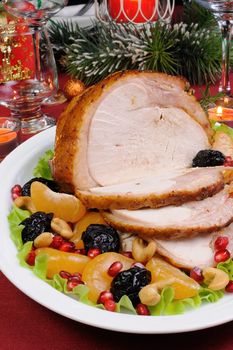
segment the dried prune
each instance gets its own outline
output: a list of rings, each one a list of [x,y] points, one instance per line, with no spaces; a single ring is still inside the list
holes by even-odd
[[[43,212],[35,212],[37,213],[33,213],[30,217],[28,217],[19,224],[25,226],[22,231],[21,236],[22,234],[22,242],[25,243],[28,241],[34,241],[35,238],[43,232],[50,231],[51,231],[51,221],[53,217],[52,213],[47,214]]]
[[[48,187],[53,191],[55,192],[59,192],[59,187],[57,183],[55,181],[46,179],[42,177],[36,177],[34,178],[33,178],[24,184],[22,188],[22,196],[30,196],[31,194],[30,192],[31,184],[36,181],[40,182],[44,184]]]
[[[127,270],[121,272],[116,275],[112,281],[110,290],[113,295],[115,301],[119,301],[123,295],[127,295],[135,307],[140,301],[138,294],[142,288],[151,282],[151,272],[144,268],[139,267],[135,266]]]
[[[192,167],[210,167],[223,165],[225,161],[225,157],[220,151],[212,150],[200,150],[195,157],[192,162]]]
[[[92,224],[87,227],[86,231],[82,233],[82,239],[84,243],[85,250],[88,252],[90,248],[99,248],[101,251],[101,253],[110,252],[119,252],[120,245],[120,241],[119,236],[116,230],[113,228],[109,226],[101,224]]]

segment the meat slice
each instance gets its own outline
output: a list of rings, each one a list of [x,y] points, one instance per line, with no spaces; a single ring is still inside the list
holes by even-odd
[[[133,180],[152,174],[161,168],[168,169],[189,167],[193,158],[200,149],[210,148],[208,137],[211,133],[211,129],[207,117],[193,96],[189,96],[184,90],[186,84],[182,79],[158,73],[142,72],[123,72],[112,75],[102,82],[84,92],[79,98],[71,102],[72,104],[63,115],[57,134],[55,149],[55,157],[53,162],[54,176],[57,181],[71,185],[74,189],[85,190],[99,186],[107,186]]]
[[[192,168],[190,169],[174,170],[150,177],[134,180],[136,181],[109,186],[92,188],[88,191],[77,191],[76,194],[81,200],[87,208],[110,209],[138,209],[147,207],[156,208],[173,204],[177,205],[192,200],[200,200],[213,195],[220,191],[224,186],[224,181],[223,176],[220,170],[216,168]]]
[[[212,197],[199,201],[194,201],[177,206],[171,206],[155,209],[143,209],[131,211],[127,210],[112,210],[112,212],[103,212],[105,220],[114,227],[123,232],[132,232],[147,237],[154,237],[158,239],[176,239],[182,237],[191,237],[199,234],[210,233],[221,229],[233,222],[233,198],[231,198],[228,192],[228,185],[224,189]]]
[[[207,234],[199,235],[195,237],[191,238],[182,238],[175,240],[162,240],[154,239],[157,244],[157,253],[165,258],[175,266],[187,269],[191,269],[197,266],[201,268],[215,266],[216,264],[214,260],[214,243],[218,236],[226,236],[229,240],[228,249],[233,257],[233,223],[227,227],[217,232],[211,234]],[[123,249],[125,250],[132,251],[132,243],[136,235],[122,234],[122,246],[127,248]]]

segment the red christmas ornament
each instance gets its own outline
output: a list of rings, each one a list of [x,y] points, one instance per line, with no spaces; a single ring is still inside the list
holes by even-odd
[[[150,21],[155,21],[158,19],[158,15],[155,11],[156,4],[157,0],[141,0],[141,2],[138,0],[108,0],[108,7],[109,13],[112,19],[114,19],[118,22],[125,22],[132,21],[135,23],[142,23]]]

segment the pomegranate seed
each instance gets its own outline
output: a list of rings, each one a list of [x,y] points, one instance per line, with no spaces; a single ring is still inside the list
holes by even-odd
[[[231,280],[228,284],[225,289],[227,291],[225,292],[232,293],[233,293],[233,280]]]
[[[104,303],[108,300],[113,300],[113,295],[110,291],[106,290],[106,291],[101,292],[98,300],[98,303],[102,304],[106,304]]]
[[[145,316],[150,315],[150,312],[147,306],[141,303],[139,303],[136,307],[136,311],[138,315],[142,315]]]
[[[222,165],[227,166],[233,166],[233,161],[231,157],[230,156],[226,156],[225,159],[224,164]]]
[[[202,274],[202,270],[198,267],[194,267],[190,272],[190,277],[196,281],[196,282],[201,283],[202,283],[204,278]]]
[[[57,235],[58,236],[54,236],[53,239],[52,244],[51,242],[50,247],[51,247],[55,249],[59,249],[60,247],[64,242],[64,240],[61,236]]]
[[[221,250],[227,249],[226,248],[229,243],[229,240],[227,236],[221,236],[217,238],[214,243],[214,247],[216,251]]]
[[[78,284],[84,284],[84,282],[79,278],[81,277],[75,276],[71,275],[73,276],[69,277],[69,281],[76,282],[78,282]]]
[[[232,157],[230,156],[226,156],[225,159],[226,162],[232,161]]]
[[[112,277],[115,277],[121,270],[123,266],[121,262],[119,261],[115,261],[117,262],[112,263],[108,270],[108,275]]]
[[[85,255],[86,255],[86,250],[84,249],[75,249],[75,251],[74,252],[78,254]]]
[[[114,311],[116,310],[116,304],[114,300],[109,299],[105,301],[104,306],[107,311],[115,312]]]
[[[65,271],[60,271],[59,274],[62,278],[67,279],[68,279],[72,276],[71,275],[69,272]]]
[[[89,256],[87,257],[94,258],[99,255],[101,254],[101,250],[98,248],[92,248],[90,249],[89,250],[87,255]]]
[[[60,251],[69,252],[74,252],[75,250],[75,244],[72,242],[64,242],[59,248]]]
[[[30,251],[27,257],[26,263],[27,262],[30,266],[34,266],[35,264],[35,262],[36,254],[34,250],[33,250],[31,251]]]
[[[121,255],[128,257],[129,258],[133,258],[132,253],[131,251],[126,251],[121,253],[123,254]]]
[[[17,197],[21,196],[22,192],[22,189],[20,185],[18,184],[16,184],[16,185],[12,187],[11,192],[11,196],[14,201]]]
[[[223,262],[229,259],[230,258],[230,254],[228,250],[226,249],[222,250],[220,250],[216,251],[215,255],[214,256],[215,263],[216,262],[218,263]]]
[[[71,280],[68,280],[67,285],[67,289],[68,291],[72,291],[74,288],[80,284],[84,284],[83,283],[82,281]]]
[[[75,273],[71,276],[77,278],[81,281],[82,279],[82,274],[78,272]]]

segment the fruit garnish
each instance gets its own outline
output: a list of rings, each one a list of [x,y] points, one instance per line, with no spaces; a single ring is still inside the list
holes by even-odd
[[[225,289],[225,291],[229,293],[233,293],[233,281],[231,280],[228,284]]]
[[[13,200],[14,200],[20,196],[21,196],[22,192],[22,189],[20,185],[18,184],[17,184],[13,186],[11,190],[11,196]]]
[[[221,250],[217,250],[215,254],[214,255],[214,259],[216,263],[224,262],[225,261],[229,259],[230,257],[230,253],[227,249],[223,249]]]
[[[223,165],[225,161],[225,157],[222,152],[214,150],[200,150],[194,158],[192,162],[192,166],[195,167],[207,167],[218,166]]]
[[[34,241],[35,238],[41,234],[41,233],[46,232],[51,230],[51,222],[53,215],[54,214],[49,213],[47,214],[43,212],[38,211],[27,218],[19,224],[25,226],[23,229],[21,234],[23,243],[25,243],[28,241]]]
[[[214,246],[215,250],[221,250],[226,249],[226,248],[229,243],[229,238],[226,236],[221,236],[217,237],[217,238],[214,243]]]
[[[88,254],[87,255],[92,259],[101,254],[101,250],[98,248],[91,248],[88,250]]]
[[[106,224],[103,218],[100,214],[99,212],[87,212],[75,225],[73,230],[74,234],[71,239],[75,244],[77,248],[84,248],[83,242],[82,241],[82,246],[80,245],[81,243],[80,243],[83,232],[85,232],[88,226],[92,224]]]
[[[40,248],[35,250],[36,254],[36,256],[38,256],[46,254],[48,260],[47,261],[47,276],[48,278],[52,278],[55,274],[59,274],[61,271],[65,271],[71,274],[78,273],[76,272],[82,273],[84,269],[90,260],[90,258],[84,255],[73,253],[66,252],[51,248]]]
[[[154,257],[147,263],[146,268],[150,271],[152,275],[152,279],[151,283],[165,281],[171,278],[175,277],[175,282],[170,284],[174,290],[175,294],[175,299],[182,299],[196,296],[201,286],[194,280],[188,276],[182,271],[163,260],[157,257]]]
[[[145,316],[149,316],[150,314],[150,312],[147,306],[141,303],[139,303],[136,307],[136,311],[138,315]]]
[[[47,213],[53,213],[55,217],[62,219],[68,222],[76,222],[82,218],[85,214],[86,210],[84,206],[79,199],[72,195],[61,193],[54,192],[41,182],[36,182],[31,183],[31,197],[33,202],[35,206],[38,211],[43,211]]]
[[[111,299],[107,300],[106,300],[104,304],[105,309],[108,311],[114,312],[116,309],[116,304],[114,300],[109,300]]]
[[[113,227],[100,224],[92,224],[87,227],[86,231],[82,234],[82,239],[84,243],[84,247],[87,252],[91,249],[94,248],[99,248],[101,252],[102,253],[114,251],[112,252],[118,252],[120,247],[120,241],[119,236],[117,232]]]
[[[121,262],[119,261],[114,262],[109,268],[108,271],[109,276],[114,277],[120,272],[123,266]]]
[[[31,194],[31,184],[34,182],[40,182],[44,184],[48,187],[53,191],[55,192],[59,192],[59,187],[57,183],[55,181],[46,179],[41,177],[36,177],[31,179],[23,185],[22,190],[22,196],[30,196]]]
[[[91,301],[96,302],[98,301],[101,292],[111,289],[110,288],[113,277],[109,276],[108,271],[110,266],[116,261],[120,261],[123,265],[122,270],[126,270],[130,268],[134,260],[126,257],[120,254],[113,252],[108,252],[99,255],[90,261],[86,266],[82,274],[82,279],[89,288],[89,294],[88,296]]]
[[[193,268],[190,272],[190,278],[191,278],[200,284],[201,283],[203,282],[204,278],[202,272],[202,270],[200,268],[196,266],[196,267]]]
[[[114,297],[117,302],[121,299],[122,296],[127,295],[133,304],[135,306],[140,303],[139,293],[142,288],[147,285],[151,282],[151,272],[144,268],[134,266],[127,270],[121,272],[116,275],[113,280],[111,284],[111,288],[110,290]]]

